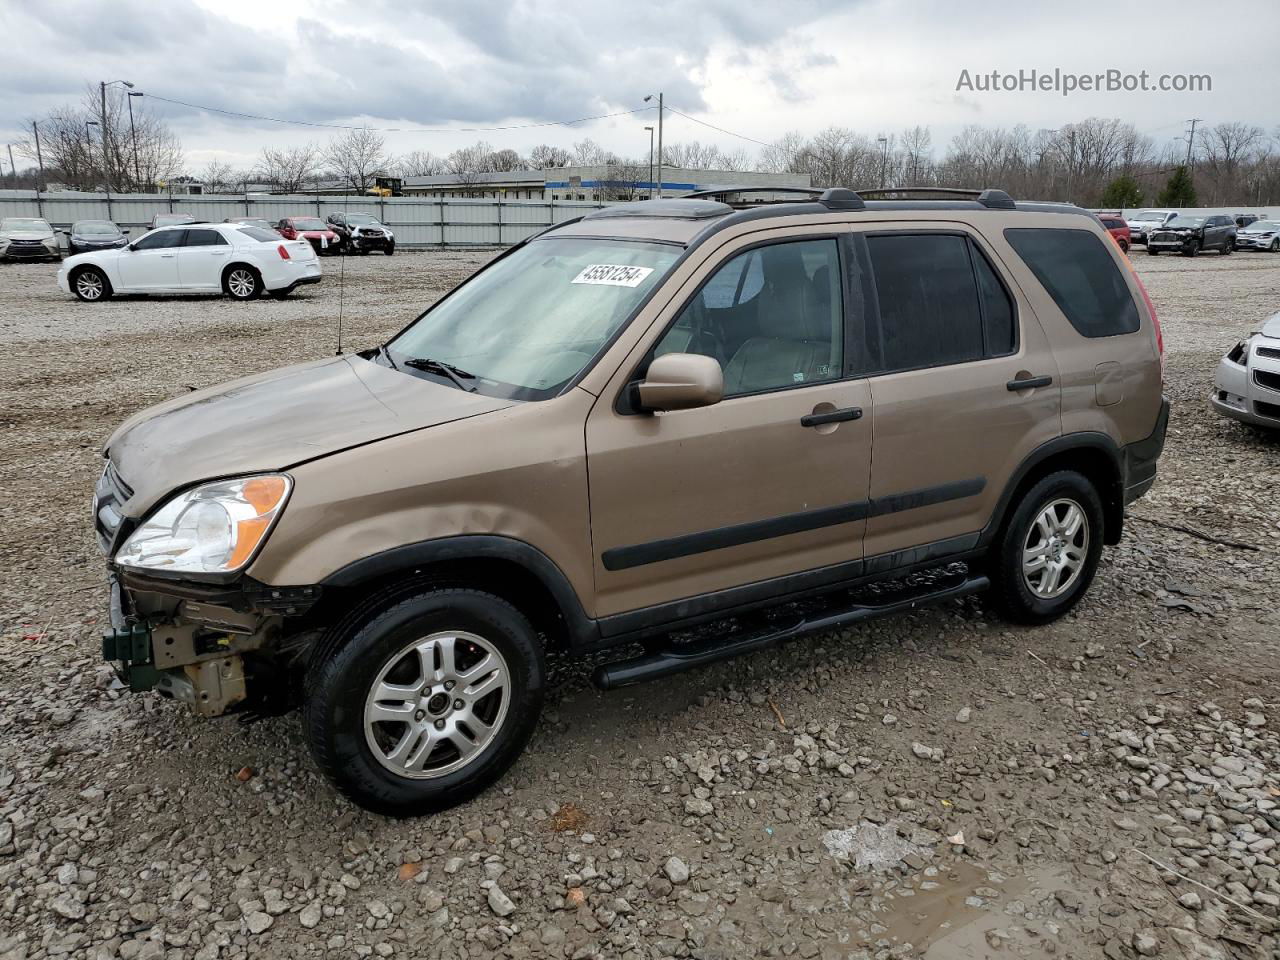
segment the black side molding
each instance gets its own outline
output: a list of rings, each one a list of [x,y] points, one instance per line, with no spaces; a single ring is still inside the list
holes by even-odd
[[[867,500],[859,501],[716,528],[701,532],[608,549],[601,556],[605,570],[616,571],[821,528],[922,507],[975,495],[986,487],[985,476]]]

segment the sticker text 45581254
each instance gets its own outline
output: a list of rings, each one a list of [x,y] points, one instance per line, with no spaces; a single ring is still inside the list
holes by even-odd
[[[611,285],[635,288],[652,272],[654,268],[626,265],[594,264],[584,268],[571,282],[577,284]]]

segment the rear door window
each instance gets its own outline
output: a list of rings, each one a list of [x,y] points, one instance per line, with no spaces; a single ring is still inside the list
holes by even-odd
[[[208,229],[188,229],[186,233],[186,239],[183,245],[187,247],[227,245],[227,241],[223,237],[219,231]]]
[[[873,235],[866,237],[879,305],[882,364],[885,372],[973,361],[984,358],[984,335],[978,289],[965,236],[921,233],[917,235]]]
[[[1096,234],[1086,230],[1063,228],[1006,228],[1004,234],[1009,243],[1030,269],[1077,332],[1086,337],[1095,338],[1134,333],[1140,328],[1140,318],[1135,302],[1118,265]]]

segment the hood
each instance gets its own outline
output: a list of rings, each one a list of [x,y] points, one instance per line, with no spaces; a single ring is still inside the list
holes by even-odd
[[[10,240],[46,240],[53,239],[54,235],[53,231],[31,230],[14,230],[3,233],[3,239]]]
[[[1238,229],[1238,233],[1242,235],[1246,234],[1255,235],[1259,235],[1277,232],[1276,228],[1259,228],[1252,225]]]
[[[308,237],[334,237],[337,235],[330,229],[326,229],[322,230],[305,230],[297,231],[299,236]]]
[[[127,512],[135,517],[175,490],[203,480],[280,469],[376,440],[509,407],[516,401],[486,397],[384,367],[351,354],[287,367],[187,394],[137,413],[117,429],[103,448],[123,480],[135,491]]]
[[[1264,322],[1260,331],[1262,335],[1269,338],[1280,339],[1280,313],[1276,313]]]

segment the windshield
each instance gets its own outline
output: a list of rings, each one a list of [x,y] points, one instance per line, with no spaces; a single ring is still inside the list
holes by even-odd
[[[34,231],[52,233],[52,228],[45,220],[33,218],[4,218],[0,223],[0,230],[7,231]]]
[[[1268,220],[1260,220],[1248,225],[1247,229],[1251,231],[1270,232],[1280,231],[1280,221]]]
[[[1188,228],[1201,226],[1204,222],[1206,218],[1202,217],[1182,216],[1176,216],[1165,225],[1171,228],[1183,227]]]
[[[1142,210],[1132,215],[1130,219],[1137,221],[1162,221],[1169,211],[1153,210],[1149,209],[1147,210]]]
[[[317,218],[295,218],[291,221],[295,229],[307,231],[323,231],[328,230],[328,226]]]
[[[350,214],[346,216],[347,223],[351,225],[365,225],[376,224],[380,225],[380,221],[377,218],[367,214]]]
[[[176,225],[194,222],[194,218],[188,215],[180,214],[169,214],[165,215],[157,215],[154,219],[155,227],[163,226]]]
[[[81,221],[73,225],[72,233],[83,236],[92,236],[113,237],[119,234],[118,228],[112,223],[108,221]]]
[[[464,283],[387,346],[397,364],[416,357],[445,362],[476,378],[470,382],[486,395],[533,400],[553,397],[588,365],[682,253],[678,245],[586,238],[549,238],[523,245]]]

